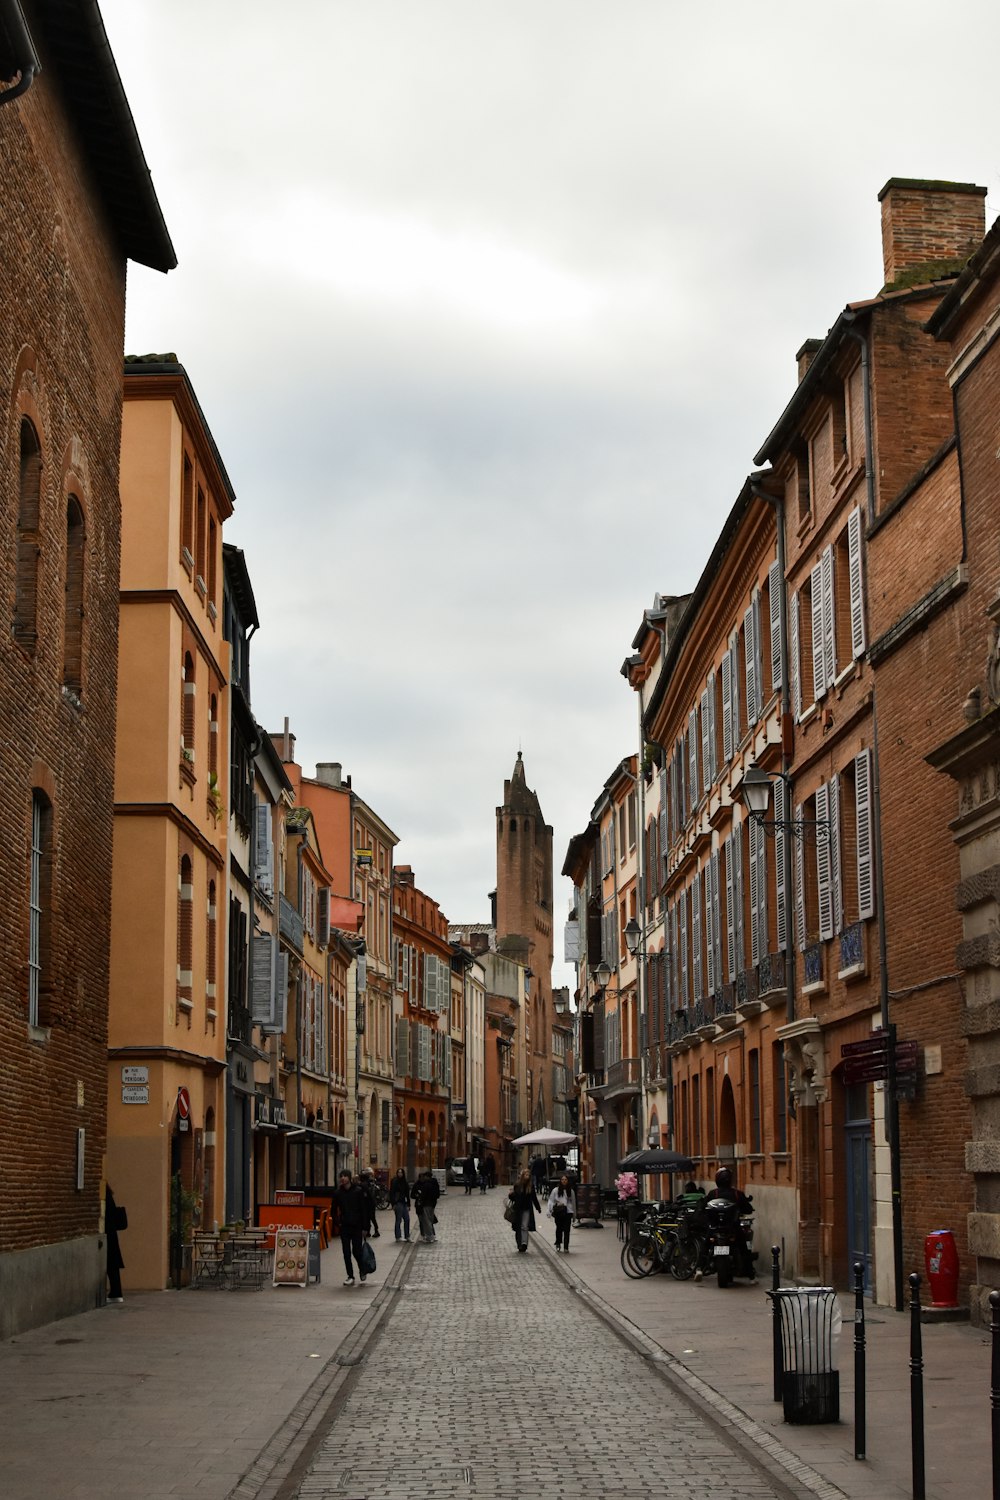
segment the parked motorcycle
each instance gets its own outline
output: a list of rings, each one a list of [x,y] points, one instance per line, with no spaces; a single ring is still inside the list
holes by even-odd
[[[756,1279],[752,1247],[753,1229],[753,1214],[744,1207],[752,1201],[744,1198],[744,1205],[731,1197],[709,1196],[703,1205],[702,1214],[706,1232],[706,1272],[715,1272],[719,1287],[728,1287],[736,1276]]]

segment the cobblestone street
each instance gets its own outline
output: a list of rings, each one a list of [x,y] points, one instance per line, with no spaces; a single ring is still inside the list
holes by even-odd
[[[743,1500],[789,1494],[759,1472],[590,1311],[558,1276],[534,1241],[526,1256],[516,1254],[512,1234],[502,1219],[503,1193],[499,1190],[486,1197],[450,1197],[441,1207],[438,1245],[417,1245],[391,1315],[384,1323],[297,1493],[302,1500],[449,1500],[459,1497],[614,1495],[619,1500],[658,1495]],[[397,1252],[383,1235],[379,1277]]]

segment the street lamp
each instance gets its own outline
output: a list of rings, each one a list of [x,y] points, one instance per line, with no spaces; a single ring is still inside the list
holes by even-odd
[[[627,924],[624,930],[624,935],[627,948],[630,955],[635,956],[639,948],[642,935],[642,930],[634,915]]]
[[[798,839],[803,839],[807,830],[812,830],[817,838],[829,839],[830,827],[829,819],[794,819],[787,816],[791,799],[791,777],[782,771],[766,772],[752,761],[746,769],[735,794],[751,817],[760,827],[773,836],[779,832]],[[775,782],[783,787],[782,799],[785,816],[768,820],[766,816],[770,805],[771,789]],[[786,897],[791,895],[790,869],[786,879]]]

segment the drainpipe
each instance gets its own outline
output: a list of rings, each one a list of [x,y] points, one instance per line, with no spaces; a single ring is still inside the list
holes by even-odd
[[[0,0],[0,16],[5,31],[11,43],[20,76],[17,83],[0,93],[0,106],[10,103],[27,92],[42,69],[18,0]]]
[[[781,705],[782,775],[784,787],[785,819],[791,821],[793,801],[792,786],[792,732],[790,696],[785,539],[785,507],[782,497],[770,494],[751,478],[751,494],[772,506],[775,514],[777,560],[780,579],[779,606],[779,623],[781,642]],[[792,834],[789,828],[783,840],[786,947],[786,1025],[795,1020],[795,975],[794,908],[792,880]]]

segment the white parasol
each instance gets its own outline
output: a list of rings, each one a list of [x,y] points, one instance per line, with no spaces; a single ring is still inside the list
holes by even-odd
[[[556,1146],[567,1146],[576,1142],[578,1136],[546,1128],[541,1128],[512,1140],[511,1144],[515,1147],[533,1145]]]

